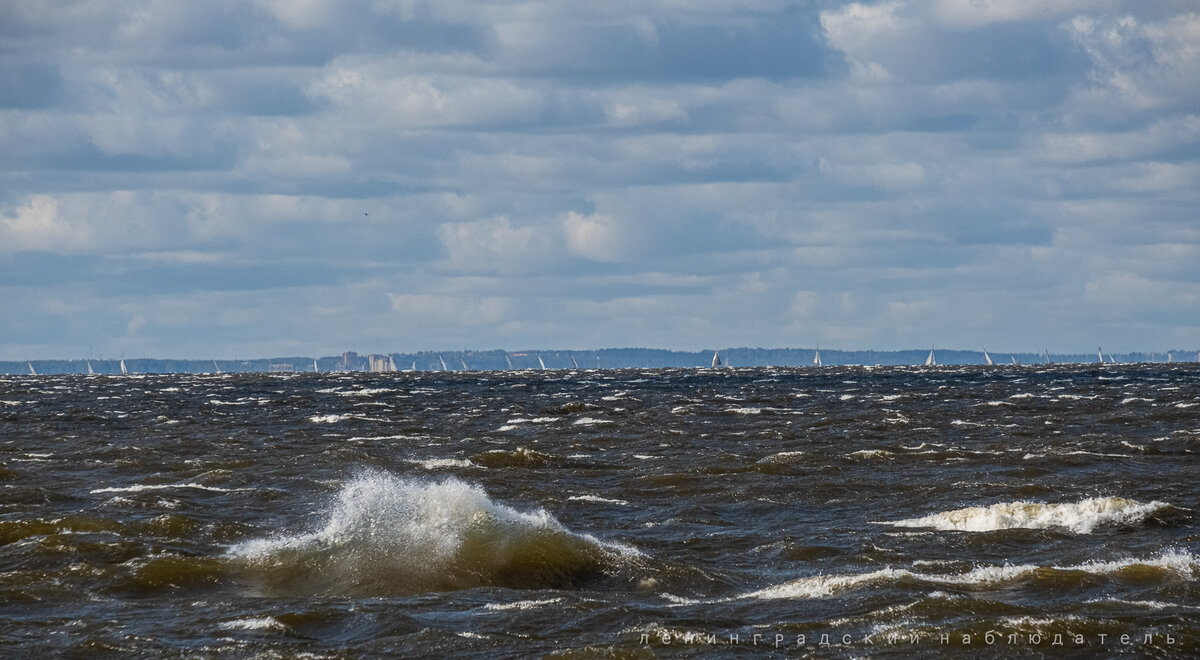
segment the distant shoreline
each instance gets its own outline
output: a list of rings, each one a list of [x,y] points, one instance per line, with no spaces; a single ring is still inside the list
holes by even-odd
[[[0,374],[17,375],[44,374],[122,374],[122,361],[127,373],[227,373],[360,371],[367,372],[412,371],[486,371],[544,369],[689,368],[711,366],[714,352],[719,353],[723,367],[813,367],[817,348],[740,348],[694,351],[640,348],[618,348],[579,350],[531,349],[516,351],[494,350],[430,351],[360,355],[351,351],[337,356],[295,356],[247,359],[162,359],[158,358],[46,359],[0,361]],[[924,365],[929,356],[930,348],[892,351],[819,349],[822,366],[887,366]],[[1063,363],[1067,364],[1101,363],[1099,353],[987,352],[995,365]],[[1158,351],[1103,354],[1104,363],[1200,362],[1200,352],[1193,350]],[[985,353],[981,350],[934,349],[936,365],[986,365]]]

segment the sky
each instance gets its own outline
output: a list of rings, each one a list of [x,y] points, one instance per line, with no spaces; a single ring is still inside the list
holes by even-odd
[[[256,0],[0,0],[0,359],[132,357],[221,358],[430,350],[637,347],[697,350],[742,346],[896,350],[929,347],[1002,351],[1111,352],[1200,348],[1200,8],[1193,0],[900,0],[854,3],[825,0],[617,0],[589,3],[554,0]]]

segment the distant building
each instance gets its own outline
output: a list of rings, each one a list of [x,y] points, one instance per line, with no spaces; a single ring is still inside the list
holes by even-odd
[[[368,370],[372,372],[387,372],[396,371],[396,367],[392,358],[388,355],[377,355],[373,354],[368,356]]]
[[[348,371],[362,370],[365,367],[364,360],[360,358],[356,352],[350,351],[342,353],[342,358],[340,362],[337,366],[337,370]]]

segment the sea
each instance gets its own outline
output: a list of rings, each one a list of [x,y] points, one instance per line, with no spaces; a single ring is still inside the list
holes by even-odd
[[[370,373],[5,376],[0,379],[0,657],[374,658],[379,657],[595,658],[680,657],[1196,657],[1200,648],[1200,363],[1098,365],[661,369]]]

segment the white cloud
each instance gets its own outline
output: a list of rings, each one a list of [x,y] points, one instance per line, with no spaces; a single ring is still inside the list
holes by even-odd
[[[514,226],[507,217],[497,217],[485,221],[466,223],[449,223],[438,226],[438,234],[447,253],[447,266],[454,271],[471,273],[482,272],[514,273],[532,271],[537,264],[546,260],[553,245],[548,232],[535,226]]]
[[[617,225],[611,216],[595,214],[585,216],[574,212],[568,212],[561,219],[568,249],[573,253],[593,261],[611,262],[620,260],[624,251],[623,241]]]
[[[844,6],[837,10],[820,12],[820,22],[829,43],[832,47],[844,53],[855,77],[864,82],[883,82],[891,79],[892,75],[885,62],[878,61],[888,57],[889,51],[897,40],[904,40],[907,32],[915,26],[915,22],[901,15],[906,3],[900,2],[886,2],[870,5],[855,2]]]
[[[1084,108],[1090,105],[1116,103],[1128,110],[1140,111],[1173,106],[1195,109],[1200,99],[1200,43],[1200,13],[1177,14],[1165,20],[1142,20],[1132,15],[1113,17],[1107,16],[1079,15],[1064,24],[1064,28],[1073,40],[1085,50],[1093,62],[1092,78],[1097,85],[1089,86],[1078,93],[1077,103]]]
[[[77,252],[89,248],[93,240],[90,228],[80,222],[78,218],[62,217],[59,200],[47,195],[32,195],[27,204],[16,209],[14,215],[0,218],[3,231],[0,235],[0,250],[7,252],[17,252],[30,250],[63,253]]]
[[[949,25],[975,28],[989,24],[1050,19],[1077,11],[1101,9],[1104,4],[1110,4],[1103,0],[1099,3],[1095,0],[934,0],[932,6],[933,14],[942,22]]]

